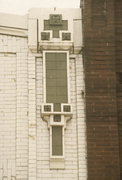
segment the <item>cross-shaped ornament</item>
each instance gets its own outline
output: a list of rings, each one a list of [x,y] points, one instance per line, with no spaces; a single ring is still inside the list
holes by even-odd
[[[68,21],[66,20],[62,20],[62,15],[58,14],[52,14],[51,13],[50,18],[49,20],[44,20],[44,30],[52,30],[53,34],[53,38],[59,38],[59,31],[64,30],[68,30]]]

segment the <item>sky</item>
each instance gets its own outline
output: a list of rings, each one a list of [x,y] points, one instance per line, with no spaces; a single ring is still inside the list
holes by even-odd
[[[39,8],[47,7],[47,8],[51,7],[54,8],[52,7],[63,8],[79,8],[80,6],[80,0],[0,0],[0,12],[10,13],[15,14],[20,14],[22,15],[27,14],[28,10],[32,8],[38,7]]]

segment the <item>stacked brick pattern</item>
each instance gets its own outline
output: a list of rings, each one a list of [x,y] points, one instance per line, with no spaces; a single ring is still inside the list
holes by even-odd
[[[29,124],[28,128],[29,132],[28,131],[29,140],[28,163],[28,179],[31,180],[36,180],[37,178],[37,153],[36,155],[37,149],[37,130],[36,113],[36,79],[35,81],[36,77],[35,54],[29,53],[28,56],[28,96],[29,94],[28,103],[28,124]]]
[[[0,180],[27,180],[28,176],[28,104],[27,75],[28,74],[27,67],[27,40],[24,38],[22,38],[11,36],[0,35],[0,65],[1,69],[0,74],[0,102],[1,100],[0,107]]]
[[[23,38],[20,38],[18,43],[15,45],[18,47],[17,56],[17,70],[16,72],[17,76],[17,80],[16,78],[17,83],[16,90],[17,88],[16,95],[16,100],[17,98],[16,105],[16,179],[19,180],[26,180],[28,177],[28,62],[27,43],[27,39]]]
[[[1,69],[0,74],[0,102],[1,100],[0,109],[0,125],[1,129],[0,134],[0,179],[10,179],[14,180],[15,179],[16,171],[16,156],[15,152],[16,148],[16,138],[15,140],[16,134],[15,130],[16,128],[16,81],[16,56],[11,54],[4,55],[4,53],[3,53],[1,54],[0,55],[0,65]]]
[[[83,19],[84,31],[84,58],[86,93],[86,111],[87,133],[87,143],[88,165],[88,180],[116,180],[120,179],[119,164],[119,158],[118,123],[117,115],[116,92],[116,73],[115,50],[115,36],[114,5],[114,0],[101,2],[106,3],[106,9],[104,9],[104,16],[101,14],[96,14],[97,18],[97,23],[92,13],[92,4],[94,0],[85,0],[84,3]],[[100,6],[103,7],[100,2],[100,1],[96,1],[96,8]],[[106,23],[103,23],[102,18],[106,19]],[[95,13],[95,8],[93,12]],[[98,13],[97,9],[96,13]]]

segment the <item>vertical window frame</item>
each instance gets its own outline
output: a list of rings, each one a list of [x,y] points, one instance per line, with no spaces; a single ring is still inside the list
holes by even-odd
[[[43,53],[43,89],[44,99],[43,100],[45,104],[47,103],[46,100],[46,53],[66,53],[67,55],[67,92],[68,102],[66,103],[70,103],[70,90],[69,92],[70,88],[69,75],[69,51],[51,51],[53,50],[49,51],[44,50]]]
[[[51,126],[50,129],[50,157],[51,159],[55,158],[58,159],[63,158],[63,160],[65,156],[64,149],[64,126],[60,126],[58,127],[62,127],[62,152],[63,150],[62,155],[56,155],[58,156],[51,154],[53,153],[52,150],[52,127],[54,126]],[[57,125],[56,124],[56,126],[57,126]]]

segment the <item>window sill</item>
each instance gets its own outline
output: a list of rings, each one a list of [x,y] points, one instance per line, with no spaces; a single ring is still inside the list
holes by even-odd
[[[50,169],[65,169],[65,164],[64,157],[51,157],[50,160]]]

